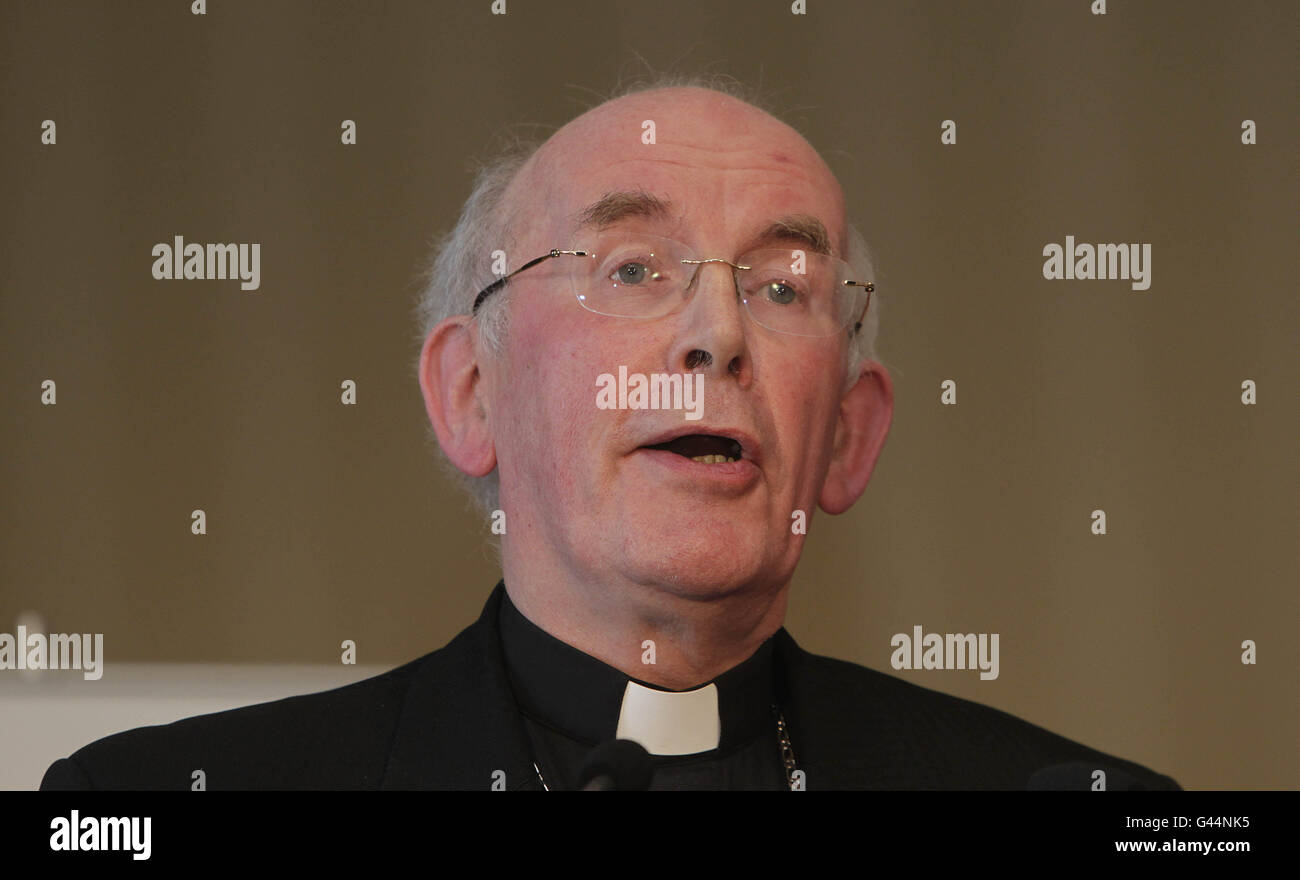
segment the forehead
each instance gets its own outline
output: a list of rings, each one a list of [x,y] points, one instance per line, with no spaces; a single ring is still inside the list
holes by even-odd
[[[824,224],[837,251],[844,251],[844,201],[838,182],[814,149],[797,132],[759,109],[727,96],[701,89],[669,89],[632,95],[600,106],[567,124],[540,149],[515,181],[513,203],[528,221],[527,228],[551,237],[568,235],[575,231],[587,208],[612,192],[644,192],[670,203],[670,217],[654,219],[663,230],[697,239],[686,243],[704,247],[730,247],[779,218],[800,215],[817,218]]]

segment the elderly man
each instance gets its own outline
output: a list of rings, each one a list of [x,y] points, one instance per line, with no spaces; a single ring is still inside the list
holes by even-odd
[[[634,91],[573,120],[531,154],[488,168],[434,265],[425,306],[427,333],[418,368],[427,411],[442,450],[501,526],[502,578],[477,622],[443,649],[377,678],[339,689],[109,737],[50,767],[43,787],[188,788],[192,768],[204,767],[210,787],[564,789],[580,786],[592,750],[616,738],[640,743],[650,754],[650,787],[764,789],[1085,787],[1103,770],[1114,787],[1177,788],[1169,778],[1083,747],[1003,713],[801,650],[781,625],[807,522],[817,508],[841,514],[864,493],[893,416],[891,379],[871,357],[872,281],[862,242],[848,225],[842,188],[815,150],[792,129],[748,103],[706,87]]]

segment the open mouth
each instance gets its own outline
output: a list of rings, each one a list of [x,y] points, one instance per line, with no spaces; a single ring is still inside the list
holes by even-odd
[[[700,463],[725,463],[739,461],[743,456],[743,447],[739,442],[731,438],[716,435],[700,434],[688,434],[665,442],[644,448],[668,451]]]

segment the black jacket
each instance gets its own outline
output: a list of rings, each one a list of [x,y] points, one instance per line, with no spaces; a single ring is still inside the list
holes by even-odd
[[[207,789],[433,789],[488,790],[504,770],[506,789],[538,789],[529,742],[504,667],[497,623],[504,587],[498,583],[478,620],[442,649],[376,677],[335,689],[124,732],[101,739],[52,764],[43,778],[41,790],[188,790],[195,770],[204,770]],[[776,636],[777,685],[799,767],[805,772],[807,789],[970,789],[1087,788],[1095,768],[1107,771],[1107,788],[1178,789],[1177,783],[1143,767],[1102,754],[995,709],[936,692],[854,664],[806,653],[783,628]]]

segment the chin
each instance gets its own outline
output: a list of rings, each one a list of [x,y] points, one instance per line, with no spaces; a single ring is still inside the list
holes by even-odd
[[[635,582],[662,586],[665,591],[681,597],[705,600],[724,597],[764,580],[764,572],[770,573],[773,561],[765,557],[765,548],[757,537],[766,531],[758,528],[743,540],[730,533],[734,529],[720,528],[707,532],[694,528],[684,528],[679,526],[655,532],[646,529],[624,543],[624,551],[616,564]]]

